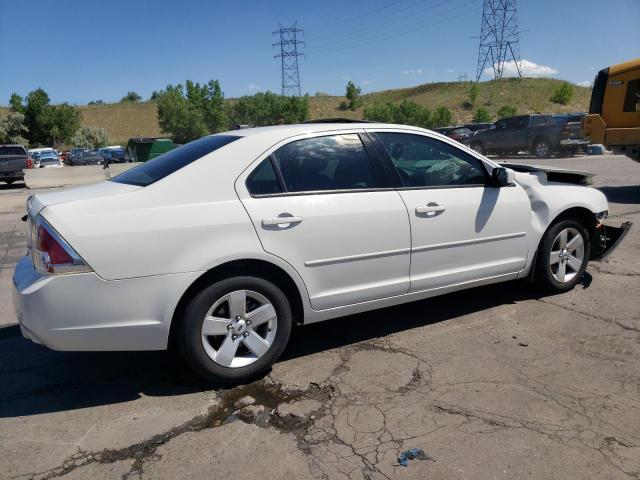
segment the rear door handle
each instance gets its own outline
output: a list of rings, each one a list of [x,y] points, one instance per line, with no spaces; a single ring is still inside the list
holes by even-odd
[[[440,213],[446,210],[445,206],[440,205],[429,205],[425,206],[420,206],[415,209],[416,214]]]
[[[292,224],[298,224],[302,222],[303,218],[296,216],[283,216],[279,217],[273,217],[267,218],[262,220],[262,227],[285,225]]]

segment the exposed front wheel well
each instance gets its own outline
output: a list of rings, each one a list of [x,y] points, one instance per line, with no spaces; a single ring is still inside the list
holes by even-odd
[[[221,280],[236,276],[256,276],[272,282],[284,292],[290,302],[294,320],[298,323],[303,323],[304,317],[304,312],[301,295],[293,279],[281,268],[267,261],[251,259],[233,261],[220,265],[204,273],[185,291],[178,303],[172,318],[168,342],[172,343],[179,326],[185,308],[193,297],[205,288]]]
[[[596,221],[595,214],[587,208],[581,207],[573,207],[562,212],[552,220],[547,230],[557,223],[563,220],[570,219],[578,221],[587,231],[591,240],[590,244],[591,248],[590,254],[591,258],[597,251],[598,245],[597,241],[593,241],[596,237]]]

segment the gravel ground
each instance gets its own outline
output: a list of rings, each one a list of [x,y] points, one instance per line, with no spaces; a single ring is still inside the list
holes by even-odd
[[[524,161],[596,172],[594,182],[610,199],[610,223],[632,220],[637,223],[621,246],[606,262],[591,264],[582,284],[569,294],[541,297],[518,282],[485,287],[296,329],[285,355],[262,381],[226,390],[208,386],[194,377],[175,354],[166,352],[68,353],[50,351],[21,338],[13,315],[10,286],[13,266],[24,250],[23,214],[26,189],[0,187],[0,478],[146,478],[153,479],[194,478],[457,479],[533,478],[640,479],[640,165],[619,156]],[[410,460],[407,467],[397,466],[398,453],[413,447],[425,450],[427,460]]]

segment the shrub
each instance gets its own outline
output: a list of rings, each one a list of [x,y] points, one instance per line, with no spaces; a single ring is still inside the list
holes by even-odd
[[[559,104],[566,105],[570,102],[573,97],[574,91],[573,86],[567,82],[563,82],[554,92],[551,98],[551,101]]]
[[[453,122],[453,116],[451,112],[448,108],[444,106],[439,106],[436,110],[433,116],[433,127],[436,128],[451,125]]]
[[[360,97],[361,92],[361,88],[356,86],[352,81],[348,81],[346,88],[346,93],[345,95],[347,99],[348,103],[347,105],[350,110],[355,110],[362,105],[362,101]]]
[[[120,101],[121,103],[132,102],[139,102],[142,98],[139,94],[134,91],[129,91]]]
[[[0,143],[18,144],[28,146],[29,143],[26,137],[27,137],[28,130],[24,123],[24,114],[12,111],[5,117],[0,120]]]
[[[240,123],[247,124],[254,126],[261,126],[285,124],[299,123],[305,121],[308,116],[308,97],[290,97],[278,95],[269,91],[267,92],[259,92],[252,96],[244,96],[239,99],[232,109],[234,119]]]
[[[480,92],[480,88],[478,83],[474,83],[471,87],[469,91],[469,99],[472,106],[474,106],[476,102]]]
[[[75,147],[93,149],[102,147],[108,145],[109,139],[106,132],[103,128],[95,127],[81,127],[77,133],[72,137],[71,142]]]
[[[476,111],[473,117],[473,122],[476,123],[484,123],[491,122],[492,118],[488,110],[484,107],[479,107]]]
[[[428,109],[408,100],[404,100],[401,104],[386,103],[382,104],[372,104],[364,106],[364,118],[368,120],[377,121],[387,123],[393,123],[418,126],[425,128],[433,128],[433,119],[432,112]]]
[[[516,115],[517,111],[517,107],[512,105],[504,105],[498,110],[497,114],[498,118],[505,118],[510,117]]]

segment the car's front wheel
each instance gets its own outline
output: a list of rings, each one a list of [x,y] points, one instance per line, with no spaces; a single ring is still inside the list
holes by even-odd
[[[543,237],[537,254],[534,281],[539,288],[550,293],[561,293],[572,289],[580,280],[586,269],[589,258],[590,246],[590,241],[588,232],[578,221],[566,219],[558,222],[549,228]]]
[[[279,357],[287,344],[293,323],[291,307],[285,295],[279,287],[268,281],[257,277],[239,276],[220,281],[204,289],[191,300],[185,309],[178,335],[178,345],[187,363],[197,372],[208,380],[219,383],[235,383],[249,381],[264,373]]]
[[[482,142],[478,141],[475,141],[471,143],[471,148],[480,154],[483,155],[487,152],[486,151]]]

